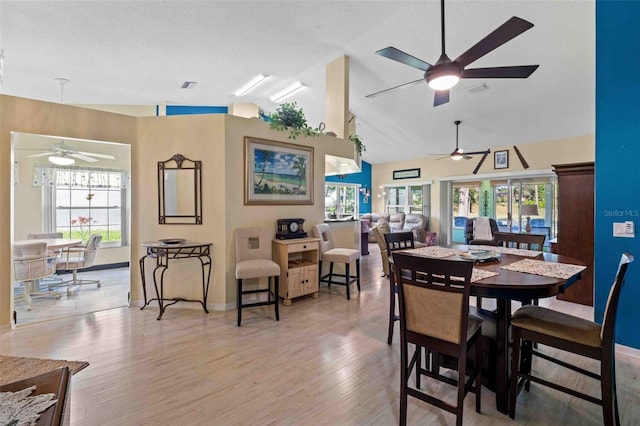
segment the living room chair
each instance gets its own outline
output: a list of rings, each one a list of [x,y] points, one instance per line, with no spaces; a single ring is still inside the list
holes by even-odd
[[[479,217],[477,218],[470,218],[466,220],[465,237],[465,242],[469,245],[497,245],[494,235],[499,231],[496,220],[492,218]]]
[[[62,251],[62,255],[58,258],[56,267],[57,271],[72,271],[72,279],[64,281],[59,284],[50,285],[50,287],[63,286],[67,286],[67,294],[69,295],[81,285],[92,284],[96,284],[99,289],[101,286],[100,280],[79,279],[78,275],[78,271],[93,266],[100,243],[103,237],[98,234],[92,234],[87,242],[84,246],[74,246],[66,248]]]
[[[13,252],[14,278],[23,284],[24,289],[23,293],[15,297],[16,302],[22,300],[28,304],[27,310],[31,310],[33,305],[32,297],[51,297],[60,298],[60,293],[56,291],[41,291],[36,287],[41,279],[52,275],[56,270],[56,256],[52,254],[48,251],[46,242],[33,242],[33,243],[14,245]]]
[[[401,342],[401,376],[400,425],[406,425],[408,396],[419,399],[456,415],[456,425],[462,425],[464,396],[471,390],[476,394],[476,411],[480,413],[481,401],[480,370],[482,319],[469,313],[469,296],[473,263],[415,256],[407,253],[398,252],[393,254],[394,269],[398,284]],[[455,386],[457,390],[457,404],[453,405],[410,385],[409,380],[413,367],[420,363],[413,362],[423,346],[436,357],[431,364],[433,368],[426,370],[419,370],[421,374]],[[443,354],[457,359],[457,380],[440,374],[440,363],[437,354]],[[476,361],[473,369],[467,369],[467,357],[473,347]],[[411,361],[409,359],[409,343],[415,344],[416,348]]]
[[[350,288],[352,283],[356,281],[358,292],[360,292],[360,250],[345,248],[335,248],[329,225],[325,223],[314,225],[313,230],[314,237],[319,238],[321,251],[319,265],[319,282],[323,282],[327,283],[329,287],[333,284],[343,285],[346,286],[346,294],[347,300],[350,300]],[[334,263],[341,263],[345,265],[345,274],[334,273]],[[329,262],[329,274],[322,275],[322,262]],[[350,264],[355,261],[356,275],[351,275]],[[334,277],[343,278],[339,281],[334,281]]]
[[[270,229],[253,227],[236,229],[235,236],[235,246],[236,263],[235,276],[237,280],[237,327],[241,326],[242,308],[270,305],[275,305],[275,319],[279,322],[279,277],[281,272],[280,267],[272,258],[272,241],[274,234]],[[253,287],[247,290],[243,289],[244,279],[258,279],[267,277],[268,283],[267,288]],[[244,302],[243,295],[267,293],[267,300]],[[272,278],[274,278],[272,287]]]
[[[393,252],[396,251],[406,249],[412,249],[415,247],[414,240],[414,233],[410,231],[408,232],[388,233],[384,235],[385,242],[388,255],[388,260],[390,299],[390,307],[388,331],[388,345],[392,344],[394,329],[394,323],[399,320],[399,316],[396,313],[396,295],[398,292],[397,280],[394,275],[394,269],[392,261]]]
[[[514,313],[511,321],[513,344],[510,393],[510,418],[515,419],[516,402],[517,396],[523,385],[528,391],[531,381],[602,406],[603,412],[603,424],[608,425],[620,425],[617,401],[615,367],[615,322],[620,293],[629,264],[634,260],[632,254],[624,253],[621,257],[616,276],[609,293],[602,325],[594,322],[542,307],[530,305],[523,306]],[[601,389],[601,399],[532,375],[532,359],[534,355],[593,378],[600,381]],[[533,350],[532,343],[538,343],[600,361],[600,370],[599,374],[584,369],[572,364]]]

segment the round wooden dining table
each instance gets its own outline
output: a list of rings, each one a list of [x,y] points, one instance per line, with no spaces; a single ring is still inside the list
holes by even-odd
[[[511,304],[513,300],[527,303],[533,299],[550,297],[562,293],[577,281],[585,271],[573,275],[567,278],[558,278],[502,269],[506,265],[525,259],[529,259],[547,262],[587,266],[582,262],[570,257],[544,252],[540,252],[536,257],[527,257],[503,252],[493,260],[489,261],[476,263],[475,268],[492,272],[497,272],[498,274],[471,283],[470,295],[496,299],[496,312],[483,312],[491,318],[487,320],[495,320],[496,333],[495,340],[495,377],[491,377],[496,397],[496,408],[503,413],[508,413],[510,368],[509,331],[511,315]],[[477,250],[478,246],[455,245],[448,247],[462,251]],[[444,258],[448,260],[468,260],[456,255]],[[411,253],[412,249],[404,252]]]

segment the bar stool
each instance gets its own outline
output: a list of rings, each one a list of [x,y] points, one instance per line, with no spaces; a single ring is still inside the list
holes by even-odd
[[[235,236],[236,250],[236,269],[235,274],[237,281],[237,326],[241,326],[242,308],[269,305],[275,305],[275,312],[276,320],[279,321],[279,282],[280,268],[278,264],[272,260],[272,245],[273,233],[270,229],[254,228],[242,228],[236,230]],[[263,278],[268,277],[268,288],[255,288],[248,290],[243,290],[243,279]],[[263,301],[243,303],[243,294],[267,293],[267,300]],[[272,290],[271,277],[275,277],[274,284]]]
[[[360,291],[360,251],[355,249],[341,248],[335,248],[334,245],[329,225],[325,224],[319,224],[313,226],[313,233],[316,238],[320,238],[321,257],[319,264],[319,282],[326,282],[329,286],[332,284],[345,285],[347,299],[350,300],[350,286],[355,280],[359,293]],[[345,273],[341,274],[333,272],[334,263],[345,263]],[[330,262],[329,269],[329,273],[323,276],[322,273],[322,261]],[[350,275],[350,264],[355,260],[356,272],[355,276]],[[333,281],[334,277],[343,278],[343,281]]]

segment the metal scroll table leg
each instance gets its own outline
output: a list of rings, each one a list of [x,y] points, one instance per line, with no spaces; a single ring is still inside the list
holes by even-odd
[[[159,254],[157,258],[157,264],[153,271],[154,285],[158,301],[159,307],[159,314],[156,320],[160,320],[162,318],[165,308],[171,304],[164,305],[164,294],[163,290],[164,278],[164,274],[168,268],[168,259],[164,255]],[[159,287],[158,284],[158,271],[160,271],[159,276]]]
[[[209,313],[207,306],[207,300],[209,288],[210,279],[212,264],[212,260],[210,256],[201,256],[197,258],[201,261],[202,279],[202,283],[203,299],[201,303],[205,313]],[[206,271],[206,281],[205,278],[205,269]]]
[[[145,269],[145,260],[147,256],[146,255],[139,259],[141,275],[142,286],[144,298],[144,305],[139,309],[142,310],[147,306],[148,302],[149,303],[147,299],[146,284]]]

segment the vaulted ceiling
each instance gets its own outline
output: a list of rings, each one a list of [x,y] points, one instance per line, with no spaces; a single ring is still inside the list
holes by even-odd
[[[446,50],[452,60],[514,15],[534,23],[533,28],[473,63],[473,67],[539,64],[539,69],[528,79],[463,80],[451,92],[450,103],[433,108],[433,92],[423,83],[370,99],[365,95],[423,77],[421,71],[373,54],[377,50],[391,45],[433,64],[440,55],[440,1],[380,1],[20,1],[0,0],[0,48],[4,49],[4,78],[1,93],[68,104],[147,104],[226,105],[249,102],[257,104],[267,113],[278,107],[268,98],[297,80],[308,87],[285,101],[295,101],[303,107],[310,125],[317,126],[325,117],[325,65],[343,54],[350,57],[350,109],[357,118],[357,132],[367,148],[363,158],[373,164],[452,152],[455,142],[455,120],[460,120],[460,146],[471,151],[595,133],[595,1],[490,0],[446,1]],[[271,75],[270,79],[248,95],[238,98],[232,93],[259,73]],[[56,78],[72,80],[64,89],[64,100]],[[180,89],[185,80],[198,82],[194,89]]]

